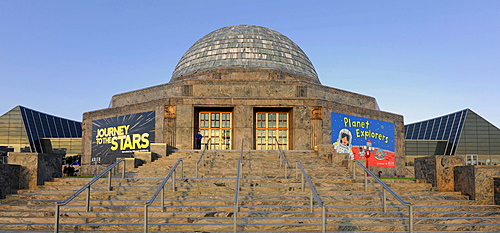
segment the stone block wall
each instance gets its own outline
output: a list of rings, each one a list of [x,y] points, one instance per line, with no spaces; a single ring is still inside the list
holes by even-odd
[[[454,191],[454,174],[453,170],[456,166],[460,166],[464,165],[464,161],[462,157],[454,156],[431,156],[429,157],[415,158],[415,179],[423,179],[430,183],[440,191]]]
[[[37,153],[18,153],[11,152],[9,155],[9,164],[13,164],[21,166],[19,178],[19,184],[20,189],[34,188],[38,185],[43,185],[45,181],[50,181],[54,179],[52,178],[62,177],[62,157],[58,155],[53,155]]]
[[[20,165],[4,164],[0,164],[0,199],[4,199],[7,194],[15,193],[13,192],[18,189],[19,189],[20,181],[20,177],[21,167]]]
[[[475,200],[482,204],[489,205],[495,204],[495,183],[494,179],[500,177],[500,166],[488,165],[481,165],[477,166],[459,166],[454,169],[455,183],[455,191],[459,191],[463,194],[468,195],[470,199]]]

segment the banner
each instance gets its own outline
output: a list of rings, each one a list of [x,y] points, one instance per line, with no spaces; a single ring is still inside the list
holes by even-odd
[[[130,157],[133,152],[150,152],[150,144],[155,141],[155,111],[127,115],[103,119],[92,121],[92,163],[96,163],[109,164],[114,162],[117,157]]]
[[[334,146],[334,152],[339,153],[349,153],[351,159],[367,160],[367,166],[391,167],[395,167],[394,138],[394,125],[393,123],[364,118],[332,112],[331,114],[332,126],[332,142]]]

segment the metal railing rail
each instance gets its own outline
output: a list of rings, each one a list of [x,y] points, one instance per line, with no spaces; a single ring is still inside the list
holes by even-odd
[[[165,212],[164,201],[164,196],[165,188],[164,190],[165,185],[170,177],[172,177],[172,191],[176,191],[175,182],[175,172],[179,164],[181,163],[181,177],[183,177],[183,163],[182,158],[179,158],[178,160],[171,169],[170,171],[164,179],[150,199],[150,200],[144,203],[144,233],[148,233],[148,208],[155,200],[160,192],[161,192],[161,212]]]
[[[275,142],[278,149],[278,155],[280,166],[284,168],[284,176],[286,180],[288,177],[288,171],[289,163],[284,151],[281,148],[278,140],[277,137],[273,137],[275,138]],[[296,179],[298,178],[297,169],[297,165],[296,168]]]
[[[111,181],[113,169],[120,163],[123,161],[122,172],[122,179],[124,178],[125,172],[125,159],[121,158],[118,160],[103,171],[82,187],[63,201],[55,203],[56,207],[55,212],[55,219],[54,232],[59,233],[60,207],[68,204],[81,193],[86,190],[86,212],[90,212],[90,189],[92,184],[93,184],[108,172],[108,191],[112,191]]]
[[[315,189],[314,185],[307,174],[302,164],[298,158],[297,160],[297,164],[300,168],[302,172],[301,174],[302,186],[302,191],[306,190],[305,189],[305,185],[304,181],[307,181],[311,190],[310,201],[310,212],[313,213],[313,205],[314,201],[313,197],[315,198],[318,204],[322,209],[322,233],[326,232],[326,208],[324,203],[317,192],[316,187]]]
[[[238,159],[237,168],[236,180],[235,189],[235,194],[233,202],[234,206],[233,217],[233,232],[236,232],[237,230],[237,214],[239,210],[239,197],[240,185],[240,181],[242,165],[242,158]]]
[[[196,161],[195,171],[195,175],[197,179],[198,177],[198,168],[199,164],[203,162],[204,155],[207,150],[208,147],[210,146],[211,138],[209,138],[204,149],[197,162]]]
[[[402,205],[407,206],[408,206],[408,210],[409,220],[408,229],[410,233],[413,232],[413,212],[412,203],[408,202],[404,200],[397,194],[386,184],[382,181],[370,170],[363,165],[359,160],[355,159],[352,161],[362,167],[365,171],[364,180],[365,191],[367,191],[367,183],[368,175],[369,175],[375,179],[383,188],[383,212],[386,213],[387,211],[387,193],[385,192],[388,192],[399,201]],[[356,176],[355,171],[355,166],[353,166],[353,178],[357,177]]]

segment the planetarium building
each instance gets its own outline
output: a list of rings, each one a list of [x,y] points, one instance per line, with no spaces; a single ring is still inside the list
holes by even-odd
[[[83,113],[83,163],[94,161],[107,164],[122,156],[129,156],[136,152],[150,151],[152,146],[161,145],[182,150],[195,149],[195,136],[199,131],[203,136],[201,149],[216,150],[278,150],[313,150],[320,146],[330,146],[333,153],[340,153],[361,159],[372,154],[376,158],[372,165],[394,169],[404,166],[404,125],[402,116],[380,110],[375,98],[322,85],[313,65],[302,49],[290,39],[280,33],[265,27],[250,25],[237,25],[222,28],[209,33],[194,43],[180,59],[168,83],[112,96],[110,108]]]

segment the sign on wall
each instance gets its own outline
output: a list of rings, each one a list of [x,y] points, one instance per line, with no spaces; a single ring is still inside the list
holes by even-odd
[[[332,142],[334,146],[334,152],[339,153],[349,153],[351,159],[355,158],[361,160],[367,160],[369,166],[390,167],[395,167],[394,125],[393,123],[364,118],[332,112],[331,114],[332,124]]]
[[[103,119],[92,121],[92,163],[101,163],[106,164],[113,163],[117,157],[129,157],[134,152],[146,152],[150,151],[150,144],[155,141],[155,111],[127,115]]]

